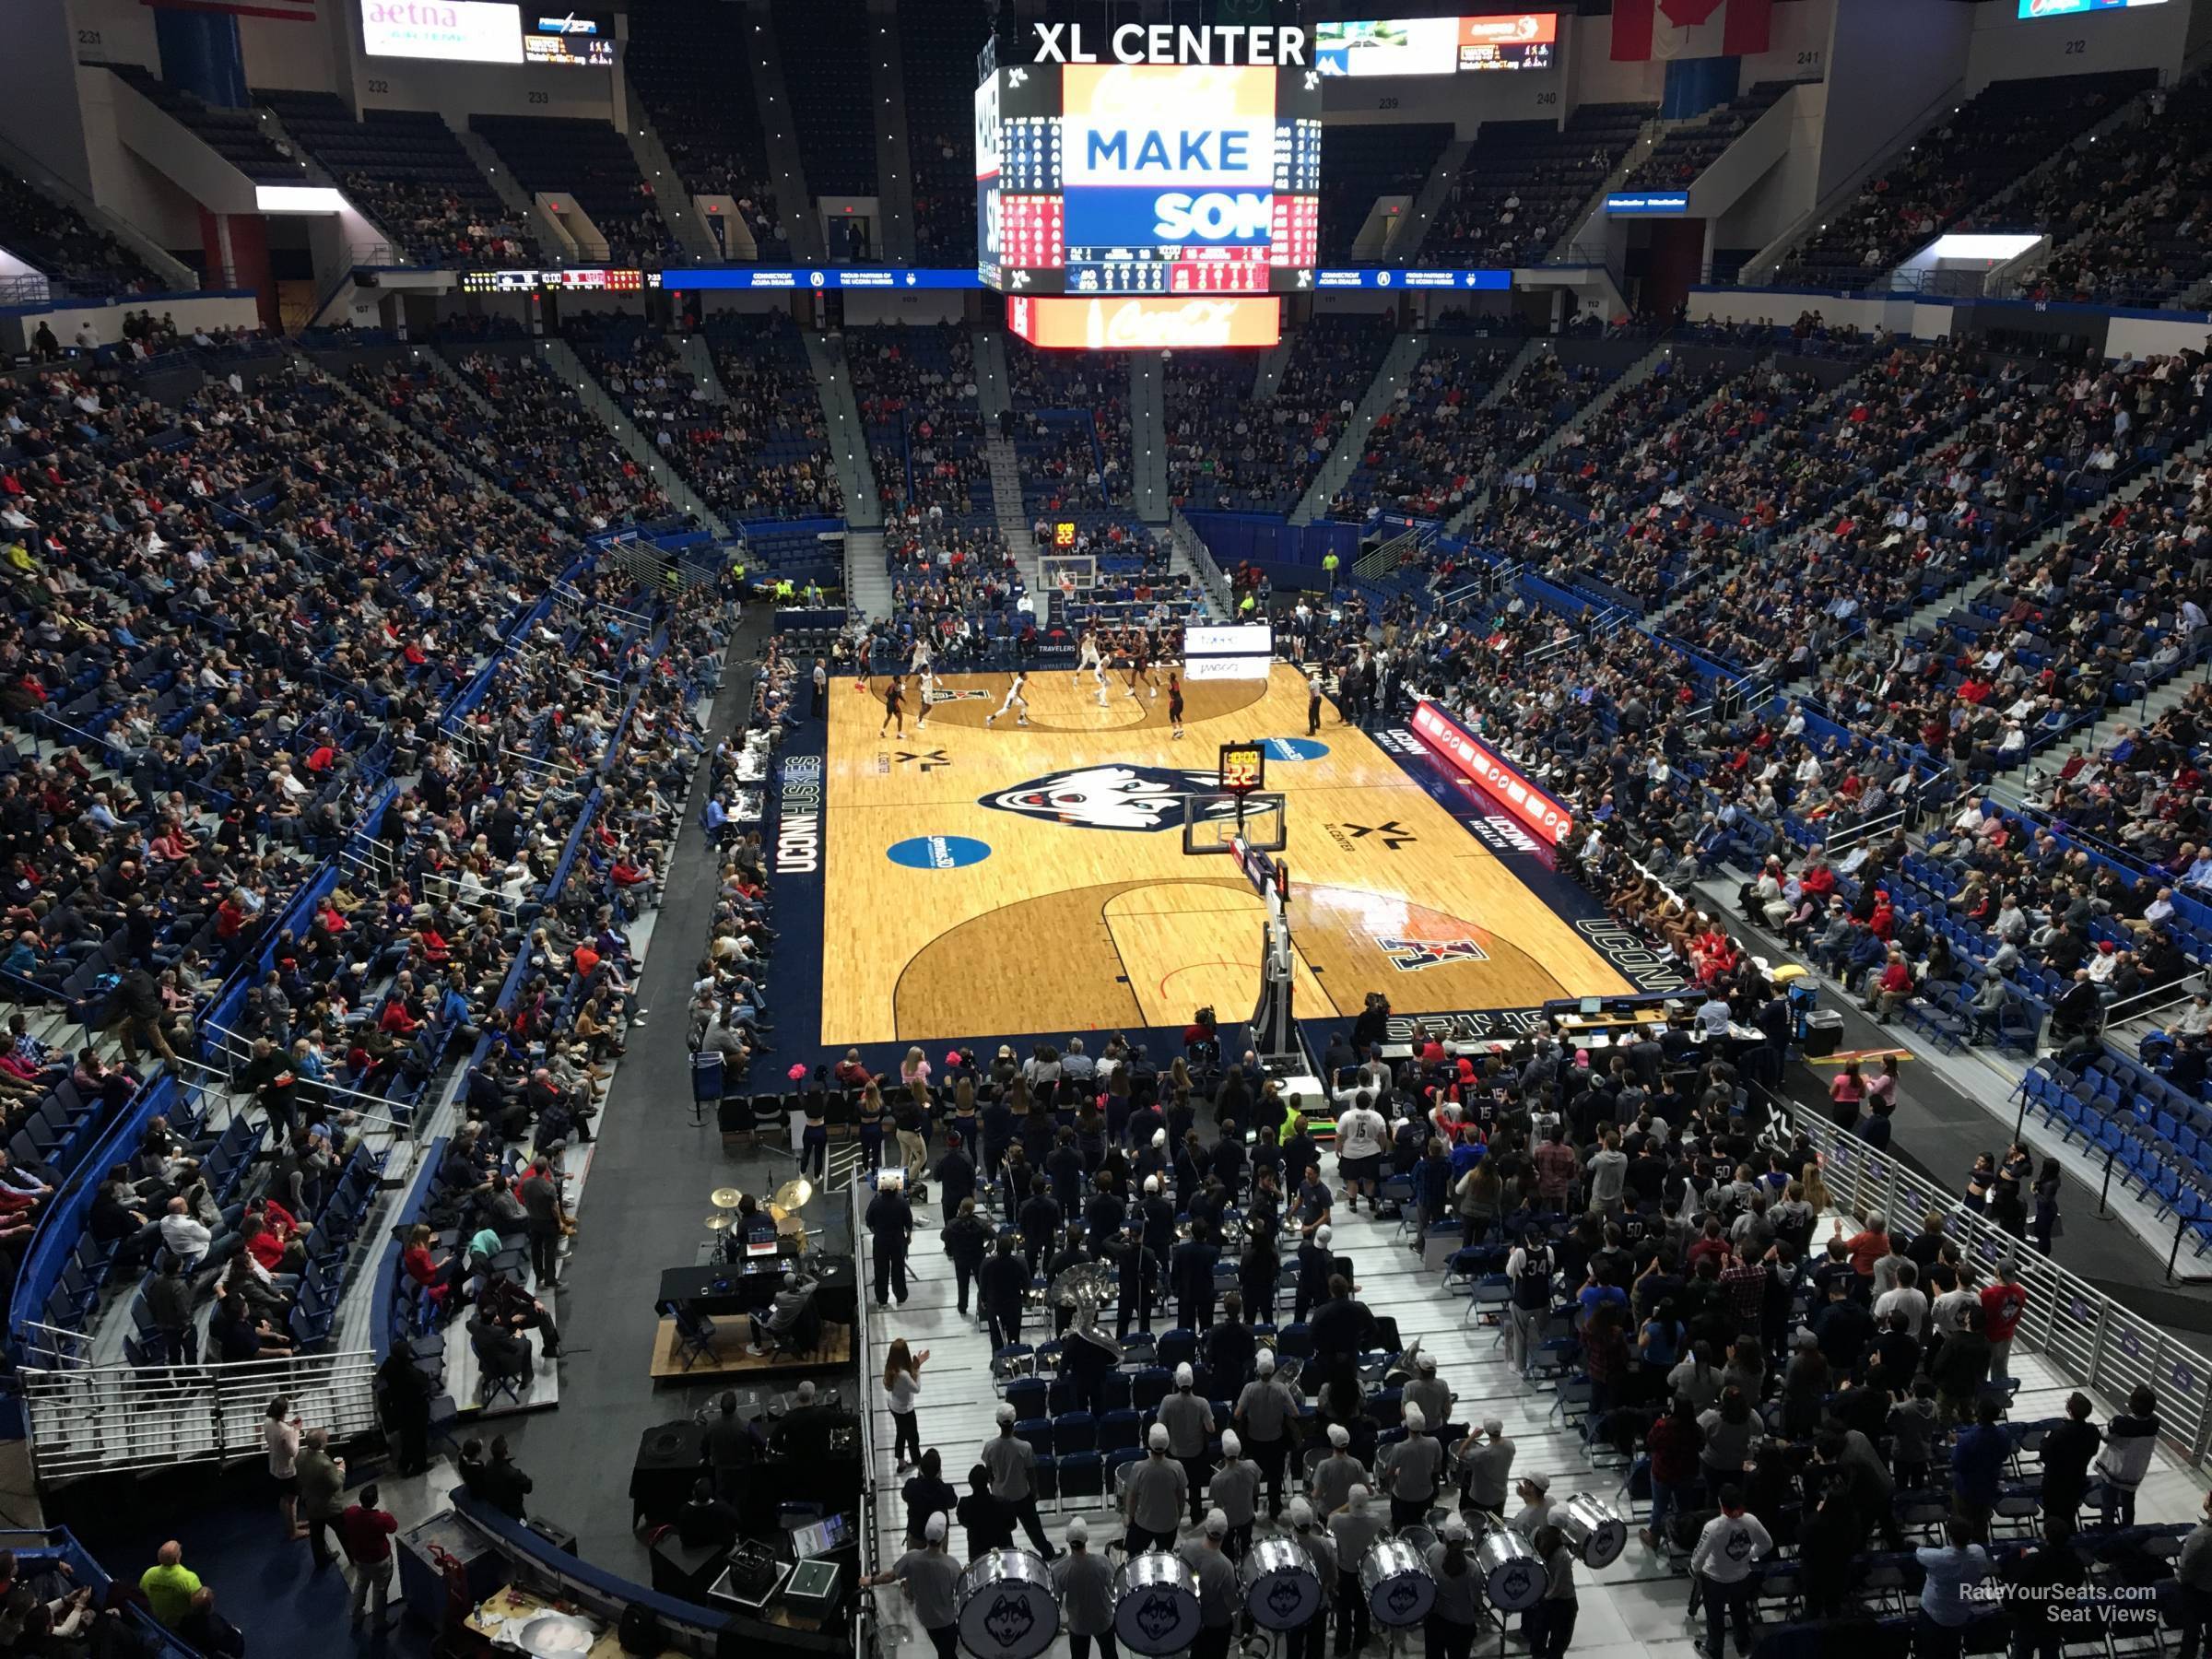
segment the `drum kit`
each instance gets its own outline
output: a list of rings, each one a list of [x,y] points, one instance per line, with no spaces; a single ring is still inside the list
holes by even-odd
[[[807,1233],[800,1213],[815,1194],[811,1182],[804,1177],[796,1177],[778,1186],[761,1210],[773,1224],[778,1238],[793,1240],[797,1253],[804,1255],[807,1248]],[[728,1236],[738,1226],[738,1211],[747,1194],[737,1186],[724,1186],[713,1190],[709,1196],[713,1208],[703,1223],[715,1254],[733,1260],[745,1253],[744,1240]]]
[[[988,1550],[966,1567],[957,1583],[957,1618],[961,1645],[979,1659],[1037,1659],[1057,1638],[1062,1624],[1059,1599],[1047,1565],[1034,1554],[1016,1547]]]

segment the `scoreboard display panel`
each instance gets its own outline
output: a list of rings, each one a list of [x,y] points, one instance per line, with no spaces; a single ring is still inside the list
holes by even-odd
[[[1122,28],[1091,51],[1077,26],[1041,25],[1023,46],[993,42],[975,94],[980,277],[1008,295],[1144,296],[1262,295],[1309,290],[1318,250],[1322,76],[1305,61],[1302,29]],[[1258,51],[1248,36],[1288,37]],[[1026,49],[1033,61],[1010,61]]]

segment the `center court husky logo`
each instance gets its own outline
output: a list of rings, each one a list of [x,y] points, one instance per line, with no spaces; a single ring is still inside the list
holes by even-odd
[[[1461,962],[1476,962],[1488,960],[1487,953],[1475,939],[1467,938],[1439,940],[1375,936],[1374,942],[1400,972],[1416,971],[1431,967]]]
[[[1048,775],[981,797],[980,806],[1054,821],[1073,827],[1126,831],[1158,831],[1182,824],[1186,795],[1211,793],[1216,781],[1213,773],[1147,766],[1108,765]],[[1207,804],[1208,817],[1234,818],[1234,802],[1225,799]]]

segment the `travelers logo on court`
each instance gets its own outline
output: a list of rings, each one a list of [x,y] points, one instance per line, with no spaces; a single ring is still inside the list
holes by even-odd
[[[947,688],[938,687],[926,692],[926,701],[933,707],[959,700],[988,700],[993,694],[988,689],[970,688]]]
[[[1438,940],[1371,935],[1376,946],[1400,972],[1418,971],[1435,966],[1488,960],[1487,953],[1474,938]]]
[[[1186,795],[1214,794],[1214,773],[1148,766],[1108,765],[1048,775],[981,797],[979,804],[989,808],[1051,820],[1072,827],[1126,831],[1157,831],[1182,825]],[[1223,798],[1207,804],[1208,818],[1234,818],[1235,802]]]

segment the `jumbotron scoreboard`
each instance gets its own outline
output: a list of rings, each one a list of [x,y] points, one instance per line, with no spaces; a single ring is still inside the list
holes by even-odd
[[[1318,247],[1323,78],[1305,29],[1296,27],[1031,23],[985,46],[974,98],[980,277],[1009,298],[1009,325],[1034,344],[1084,348],[1272,344],[1279,328],[1276,294],[1311,290]]]

